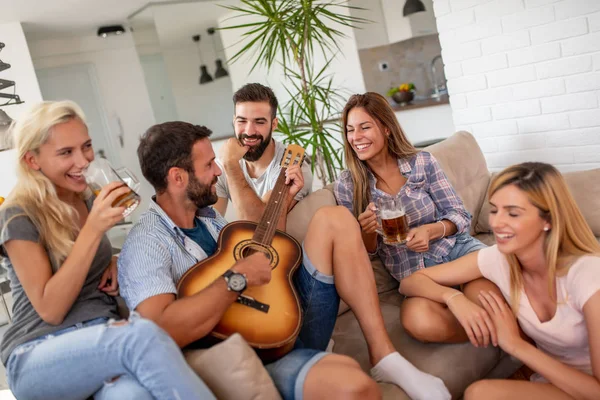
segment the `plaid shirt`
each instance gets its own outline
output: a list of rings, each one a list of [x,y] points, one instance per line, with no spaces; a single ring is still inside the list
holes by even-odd
[[[468,232],[471,222],[471,216],[464,207],[462,201],[453,188],[435,158],[429,152],[421,152],[409,159],[398,159],[398,165],[401,173],[407,180],[405,184],[396,195],[392,196],[377,188],[375,176],[369,171],[368,175],[371,200],[376,203],[381,198],[393,198],[400,199],[405,209],[409,227],[415,227],[446,219],[454,223],[458,229],[457,234]],[[410,251],[406,246],[387,245],[383,243],[382,237],[378,235],[376,252],[380,257],[388,270],[398,281],[424,267],[424,257],[442,264],[443,258],[448,255],[455,244],[456,239],[455,235],[432,241],[427,252],[422,253]],[[354,185],[349,170],[344,170],[334,185],[334,192],[337,202],[352,211],[353,207],[353,189]]]

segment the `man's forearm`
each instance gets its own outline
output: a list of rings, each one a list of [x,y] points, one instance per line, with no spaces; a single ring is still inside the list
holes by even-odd
[[[225,164],[224,167],[227,179],[232,202],[238,213],[238,218],[255,222],[259,221],[265,209],[265,205],[247,182],[239,163]]]
[[[218,323],[227,309],[238,297],[237,293],[228,291],[226,283],[224,279],[218,278],[215,282],[200,292],[192,296],[176,300],[165,309],[157,322],[176,342],[181,348],[206,336]]]

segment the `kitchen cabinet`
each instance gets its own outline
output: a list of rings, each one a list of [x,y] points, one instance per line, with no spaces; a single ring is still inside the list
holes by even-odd
[[[347,0],[350,6],[363,8],[364,10],[350,9],[351,15],[367,19],[373,22],[359,25],[354,31],[358,49],[364,49],[386,45],[406,40],[415,37],[428,35],[437,33],[437,30],[432,0],[422,0],[427,11],[416,13],[404,18],[403,9],[406,0]]]

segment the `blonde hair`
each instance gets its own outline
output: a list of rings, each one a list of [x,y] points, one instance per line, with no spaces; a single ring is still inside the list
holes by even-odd
[[[6,208],[16,206],[23,209],[23,213],[12,216],[3,226],[2,235],[9,221],[14,218],[25,215],[31,220],[38,230],[40,237],[40,242],[47,250],[56,268],[61,264],[71,251],[75,239],[79,231],[77,212],[74,207],[59,199],[53,182],[45,176],[42,172],[34,170],[27,165],[25,157],[28,152],[38,153],[41,146],[47,142],[55,126],[69,121],[73,119],[80,119],[85,125],[85,119],[82,109],[72,101],[59,101],[57,102],[42,102],[35,105],[14,122],[11,127],[12,143],[17,155],[17,184],[1,207]]]
[[[354,185],[353,201],[353,213],[357,217],[365,210],[371,199],[368,183],[368,167],[365,162],[359,159],[348,141],[347,134],[347,125],[349,112],[355,108],[363,108],[375,121],[382,133],[389,131],[389,136],[384,136],[389,154],[398,160],[415,155],[419,152],[408,140],[387,100],[380,93],[368,92],[364,94],[356,94],[351,96],[344,108],[342,115],[344,150],[345,160]]]
[[[552,228],[547,232],[544,244],[544,249],[549,271],[548,289],[551,297],[556,301],[554,297],[554,288],[557,276],[562,276],[566,274],[573,263],[578,257],[591,254],[600,254],[600,246],[572,196],[564,179],[558,170],[551,165],[537,162],[528,162],[509,167],[497,175],[492,181],[489,192],[488,200],[499,190],[509,185],[514,185],[526,194],[529,200],[539,211],[540,216],[551,224]],[[505,254],[510,267],[511,293],[511,307],[516,316],[523,286],[522,266],[515,254]]]

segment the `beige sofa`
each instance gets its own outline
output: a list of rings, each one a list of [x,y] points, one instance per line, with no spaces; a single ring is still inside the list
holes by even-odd
[[[470,383],[483,378],[504,378],[509,376],[519,367],[519,363],[497,348],[475,348],[469,343],[453,345],[433,344],[423,344],[411,338],[404,331],[398,318],[403,297],[397,292],[398,285],[376,257],[372,262],[376,277],[382,310],[388,331],[397,348],[404,356],[421,369],[443,379],[454,398],[459,398]],[[484,157],[474,137],[467,132],[462,131],[439,143],[424,149],[434,155],[463,201],[467,209],[473,216],[471,233],[486,244],[493,244],[494,240],[488,222],[489,207],[487,201],[487,192],[491,177]],[[600,175],[600,169],[567,173],[565,177],[574,196],[596,236],[600,237]],[[335,353],[345,354],[357,359],[366,372],[369,368],[367,347],[355,316],[343,307],[337,321],[333,337],[335,344],[333,349]],[[302,240],[311,216],[320,206],[334,204],[335,200],[329,187],[315,192],[298,204],[288,217],[288,231],[298,239]],[[385,399],[401,399],[408,398],[401,390],[392,385],[382,385]]]
[[[521,365],[497,348],[475,348],[469,343],[451,345],[419,343],[404,332],[399,319],[402,297],[398,292],[398,282],[394,280],[376,257],[372,262],[380,295],[380,304],[388,331],[397,349],[420,369],[443,379],[454,398],[460,398],[469,384],[482,378],[504,378],[509,376]],[[220,399],[275,399],[279,397],[270,379],[254,354],[238,335],[204,352],[187,353],[189,362]],[[473,136],[466,132],[458,132],[446,140],[425,149],[436,157],[473,218],[471,233],[487,244],[494,243],[487,220],[488,210],[486,196],[491,176],[482,153]],[[596,236],[600,237],[600,190],[600,169],[564,174],[574,196]],[[350,356],[357,360],[365,371],[370,369],[367,347],[354,314],[342,303],[333,337],[335,344],[332,352]],[[310,220],[319,207],[336,204],[330,187],[315,192],[297,204],[288,217],[288,232],[299,241],[303,240]],[[405,393],[395,385],[381,384],[384,399],[408,399]]]

